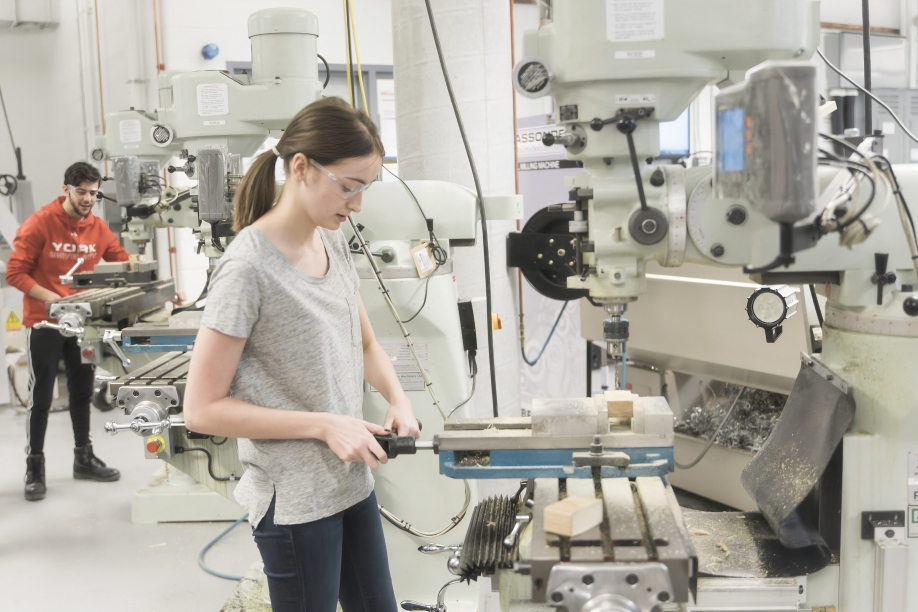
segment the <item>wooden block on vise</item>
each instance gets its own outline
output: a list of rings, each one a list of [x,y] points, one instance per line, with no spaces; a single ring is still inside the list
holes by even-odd
[[[600,524],[603,518],[603,510],[602,499],[573,496],[546,506],[543,510],[544,531],[564,536],[571,537],[579,535]]]
[[[609,418],[629,418],[633,417],[633,407],[634,401],[638,396],[627,390],[611,390],[604,393],[608,408]]]

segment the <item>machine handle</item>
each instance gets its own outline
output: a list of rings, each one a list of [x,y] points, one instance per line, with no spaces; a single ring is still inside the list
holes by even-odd
[[[75,337],[80,340],[84,337],[85,333],[84,327],[72,327],[68,325],[62,325],[51,323],[46,320],[34,324],[32,329],[52,329],[57,331],[62,335],[66,337]]]
[[[425,554],[436,554],[442,552],[457,551],[462,549],[462,545],[452,545],[430,544],[419,546],[418,551]]]
[[[435,605],[426,605],[415,601],[405,600],[400,603],[402,609],[409,611],[440,612],[441,612],[440,608]]]
[[[449,586],[463,581],[463,578],[458,578],[448,582],[443,585],[438,593],[437,601],[437,605],[426,605],[419,602],[408,600],[399,602],[403,610],[413,611],[436,612],[446,612],[445,597],[445,593]]]
[[[122,351],[121,347],[117,344],[117,340],[121,340],[121,333],[122,332],[110,329],[104,331],[102,340],[106,344],[115,352],[116,356],[120,359],[122,365],[126,370],[131,364],[131,360],[126,357]]]
[[[511,549],[515,546],[523,525],[532,519],[532,515],[528,514],[516,516],[516,523],[508,536],[503,541],[504,548]]]
[[[149,422],[142,418],[138,417],[127,423],[118,423],[114,421],[105,422],[104,431],[115,435],[121,431],[129,430],[141,436],[145,430],[152,430],[151,435],[158,435],[170,427],[184,425],[183,420],[176,417],[169,417],[158,422]]]
[[[60,283],[63,285],[68,285],[72,284],[73,280],[73,275],[79,266],[83,264],[85,259],[81,257],[76,260],[75,265],[65,274],[59,276]]]

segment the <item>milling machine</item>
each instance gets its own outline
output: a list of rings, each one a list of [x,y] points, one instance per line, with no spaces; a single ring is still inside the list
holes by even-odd
[[[909,166],[893,166],[880,156],[877,139],[821,146],[816,66],[809,62],[819,39],[819,3],[807,0],[733,2],[726,0],[555,0],[542,2],[542,26],[525,36],[524,57],[513,70],[514,87],[525,97],[551,96],[568,159],[583,162],[582,175],[568,179],[571,202],[548,208],[555,231],[524,231],[508,239],[508,262],[557,300],[587,298],[605,309],[604,336],[610,357],[622,361],[630,335],[624,309],[646,290],[645,263],[740,266],[761,285],[776,286],[750,295],[748,314],[770,342],[778,341],[782,321],[796,309],[796,298],[779,284],[813,284],[827,299],[824,319],[808,321],[807,353],[800,355],[798,378],[773,435],[743,473],[742,482],[760,513],[682,512],[675,503],[665,475],[671,470],[672,414],[651,453],[644,443],[647,401],[659,402],[661,414],[669,411],[663,398],[640,398],[629,421],[610,420],[604,399],[541,400],[529,419],[455,424],[433,439],[442,474],[454,477],[519,477],[527,480],[516,497],[488,499],[477,507],[463,544],[429,544],[422,552],[452,551],[446,566],[463,581],[490,574],[504,610],[643,611],[670,609],[709,610],[918,610],[918,584],[914,579],[918,550],[918,503],[912,495],[918,475],[918,383],[908,370],[918,352],[918,246],[905,199],[918,192],[918,171]],[[714,168],[651,167],[643,162],[659,154],[658,122],[675,119],[707,84],[718,84]],[[544,507],[572,495],[603,500],[601,525],[578,536],[557,536],[545,529]],[[436,604],[402,603],[405,609],[444,611],[442,596]]]

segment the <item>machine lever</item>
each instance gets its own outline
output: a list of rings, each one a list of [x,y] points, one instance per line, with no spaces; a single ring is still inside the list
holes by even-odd
[[[135,433],[139,434],[146,430],[151,430],[152,435],[158,435],[170,427],[184,425],[183,420],[170,417],[158,422],[151,422],[139,417],[134,419],[129,423],[118,423],[114,421],[106,422],[104,426],[105,431],[109,433],[116,434],[122,431],[130,430]]]
[[[120,359],[122,365],[126,370],[131,364],[131,360],[126,357],[122,351],[121,347],[116,342],[121,339],[121,333],[122,332],[110,329],[104,331],[102,340],[106,344],[115,352],[116,356]]]
[[[462,545],[452,545],[430,544],[419,546],[418,551],[424,554],[436,554],[442,552],[448,552],[461,550]]]
[[[66,337],[76,337],[79,341],[85,336],[85,329],[82,327],[72,327],[68,325],[62,325],[50,323],[46,320],[34,324],[32,329],[52,329],[57,331],[62,335]]]
[[[895,272],[887,272],[889,254],[885,253],[875,253],[875,272],[871,279],[873,283],[877,285],[877,305],[882,306],[883,300],[883,286],[890,284],[894,284],[897,278]]]
[[[506,538],[503,541],[503,546],[508,549],[511,549],[515,546],[523,525],[532,520],[532,514],[522,514],[516,516],[516,522],[513,528]]]
[[[74,265],[68,272],[63,275],[59,276],[60,283],[63,285],[69,285],[73,283],[73,275],[79,266],[83,264],[85,259],[81,257],[76,260],[76,262]]]
[[[400,602],[400,605],[403,610],[412,611],[435,612],[446,612],[445,597],[445,593],[448,587],[463,581],[463,578],[457,578],[443,585],[438,594],[436,605],[426,605],[419,602],[407,600]]]

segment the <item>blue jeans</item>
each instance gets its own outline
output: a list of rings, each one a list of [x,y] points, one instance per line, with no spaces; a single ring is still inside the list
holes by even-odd
[[[264,562],[273,612],[335,612],[339,599],[344,612],[393,612],[397,610],[389,569],[386,547],[374,491],[368,498],[337,514],[308,523],[292,525],[275,525],[275,499],[271,504],[265,516],[252,532]]]

